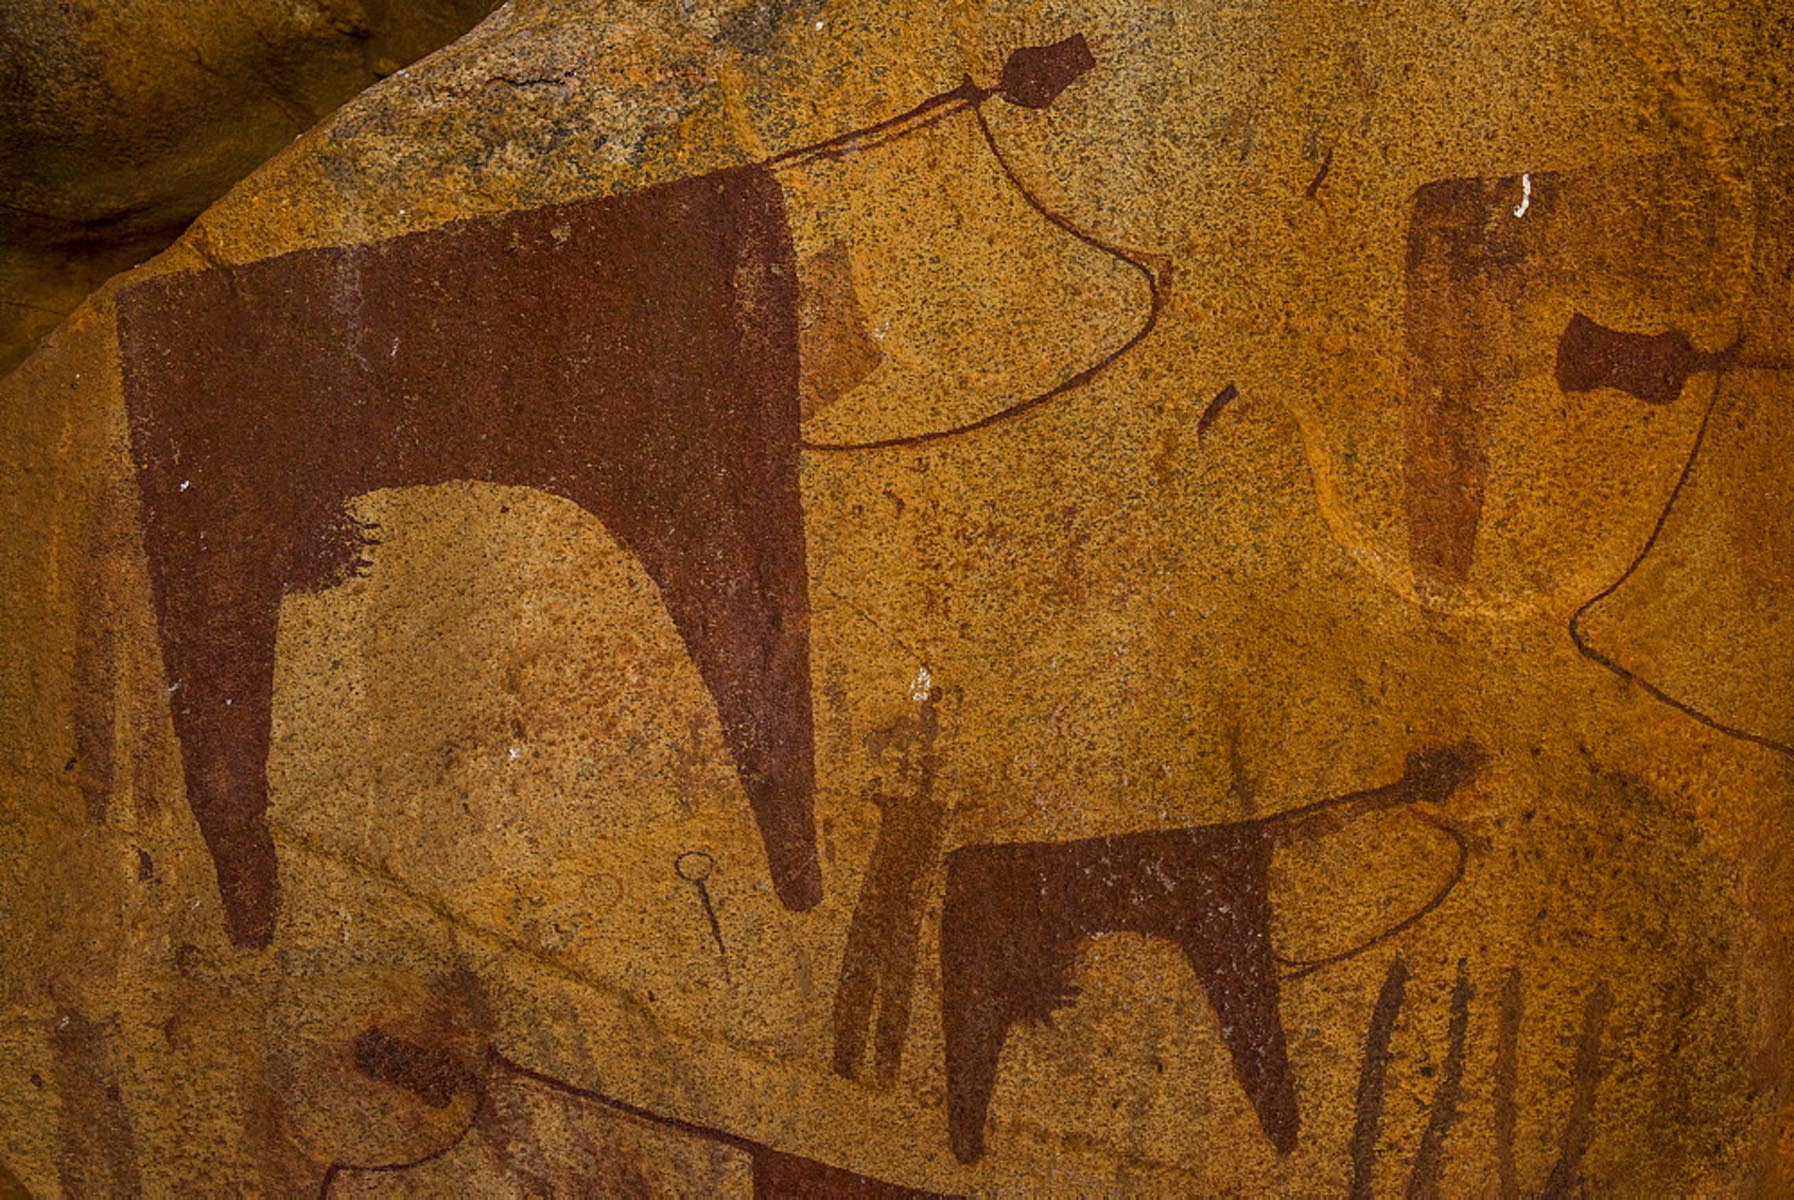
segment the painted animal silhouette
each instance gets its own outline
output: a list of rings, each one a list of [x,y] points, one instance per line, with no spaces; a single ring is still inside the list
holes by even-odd
[[[1286,1154],[1296,1146],[1300,1123],[1280,1009],[1280,980],[1298,977],[1361,953],[1410,927],[1437,907],[1462,877],[1468,845],[1451,825],[1426,817],[1456,844],[1458,859],[1449,880],[1423,906],[1356,946],[1321,959],[1280,960],[1272,948],[1269,867],[1273,847],[1323,836],[1368,813],[1447,798],[1479,771],[1487,758],[1482,748],[1467,742],[1410,752],[1402,777],[1378,788],[1337,796],[1267,818],[1057,843],[1010,843],[966,846],[948,854],[940,935],[943,1026],[950,1144],[957,1158],[969,1164],[984,1155],[987,1116],[1008,1031],[1018,1021],[1050,1022],[1053,1012],[1073,1000],[1072,964],[1081,945],[1094,936],[1123,930],[1170,940],[1183,952],[1209,1001],[1239,1082],[1273,1148]]]
[[[815,831],[805,543],[797,476],[800,450],[863,449],[800,442],[796,261],[776,168],[809,157],[843,155],[969,109],[990,141],[980,107],[990,96],[1042,108],[1094,63],[1083,37],[1012,53],[994,89],[965,82],[895,119],[767,160],[614,196],[477,218],[375,244],[311,249],[238,266],[158,277],[121,292],[117,306],[124,391],[142,500],[145,547],[188,800],[211,854],[232,941],[265,946],[273,935],[280,887],[266,809],[276,629],[283,594],[329,588],[360,571],[367,532],[347,514],[351,500],[375,489],[466,481],[528,486],[572,501],[599,519],[652,577],[710,695],[764,845],[774,890],[790,910],[809,910],[822,895]],[[1043,393],[960,429],[920,435],[917,441],[994,423],[1086,381],[1146,335],[1161,306],[1156,275],[1049,212],[1021,190],[1048,220],[1143,270],[1154,305],[1141,332],[1106,359]]]

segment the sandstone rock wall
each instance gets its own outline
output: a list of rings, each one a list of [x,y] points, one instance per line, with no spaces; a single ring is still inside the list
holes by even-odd
[[[4,533],[0,731],[0,1161],[32,1195],[330,1194],[1777,1195],[1789,1188],[1790,658],[1788,531],[1789,31],[1775,10],[1564,0],[1519,5],[621,5],[514,2],[423,65],[377,83],[236,187],[155,261],[103,287],[0,387]]]

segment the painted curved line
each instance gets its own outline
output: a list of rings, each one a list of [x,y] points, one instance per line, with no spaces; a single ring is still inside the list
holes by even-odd
[[[1212,398],[1200,416],[1196,428],[1197,438],[1199,443],[1203,440],[1210,426],[1216,421],[1227,406],[1239,397],[1237,385],[1230,381]]]
[[[1005,175],[1024,201],[1047,221],[1087,245],[1139,272],[1149,288],[1149,307],[1144,321],[1132,336],[1095,363],[1060,381],[1049,389],[1006,406],[973,421],[946,429],[860,442],[820,442],[799,440],[799,449],[812,452],[839,452],[870,451],[922,445],[967,434],[1007,422],[1092,382],[1142,342],[1157,326],[1169,293],[1169,266],[1161,263],[1158,270],[1137,252],[1130,253],[1085,231],[1041,202],[1026,186],[1002,152],[980,105],[990,95],[967,80],[957,91],[935,99],[961,101],[974,116],[985,143]],[[885,124],[896,124],[908,119],[908,114]]]
[[[327,1169],[319,1190],[320,1200],[326,1198],[337,1175],[345,1171],[387,1173],[406,1171],[442,1158],[463,1144],[476,1125],[490,1098],[489,1080],[492,1070],[503,1071],[515,1078],[529,1081],[566,1096],[589,1101],[640,1120],[719,1142],[739,1150],[753,1151],[761,1148],[759,1144],[723,1131],[654,1112],[530,1068],[509,1057],[495,1045],[488,1044],[485,1056],[487,1073],[476,1078],[477,1099],[469,1118],[459,1133],[448,1143],[429,1153],[407,1162],[364,1165],[335,1161]]]
[[[1624,571],[1606,587],[1582,603],[1570,617],[1567,630],[1573,644],[1580,655],[1628,683],[1635,685],[1659,702],[1722,734],[1794,757],[1794,745],[1732,726],[1695,708],[1597,649],[1588,641],[1581,627],[1584,617],[1596,606],[1613,595],[1630,580],[1652,552],[1694,470],[1723,387],[1724,366],[1718,368],[1711,396],[1703,414],[1690,450],[1674,485],[1648,536]]]
[[[926,118],[923,126],[952,113],[939,110],[980,104],[994,92],[981,88],[968,76],[954,89],[930,97],[906,112],[879,122],[825,140],[782,152],[762,161],[762,166],[775,167],[801,163],[816,158],[838,158],[875,144],[888,136],[908,133],[902,126]]]
[[[451,1140],[434,1150],[415,1159],[399,1163],[359,1164],[333,1161],[327,1169],[320,1183],[318,1195],[321,1200],[328,1197],[336,1177],[344,1171],[372,1173],[392,1173],[410,1170],[444,1157],[462,1145],[477,1124],[489,1101],[489,1091],[485,1077],[476,1077],[473,1081],[476,1097],[475,1102],[463,1127]]]
[[[500,1072],[514,1081],[528,1082],[570,1099],[576,1099],[649,1124],[736,1150],[749,1157],[755,1179],[754,1196],[773,1194],[762,1189],[761,1174],[769,1159],[796,1159],[831,1175],[846,1175],[856,1187],[843,1194],[884,1197],[888,1200],[962,1200],[955,1196],[931,1192],[860,1176],[848,1169],[801,1157],[725,1130],[657,1112],[523,1065],[489,1042],[484,1057],[485,1073],[477,1079],[479,1098],[468,1123],[450,1144],[410,1162],[364,1166],[335,1162],[327,1169],[319,1191],[320,1200],[328,1196],[337,1175],[344,1171],[395,1173],[405,1171],[440,1158],[464,1143],[489,1101],[491,1078]]]
[[[762,1148],[760,1143],[715,1128],[657,1112],[616,1098],[594,1089],[578,1085],[527,1066],[504,1053],[496,1045],[488,1046],[487,1058],[490,1066],[563,1095],[591,1102],[633,1118],[723,1144],[736,1149],[750,1152]]]
[[[1734,140],[1732,125],[1720,108],[1685,82],[1685,68],[1676,60],[1660,20],[1650,21],[1644,13],[1608,14],[1596,10],[1597,0],[1571,0],[1569,6],[1586,26],[1631,58],[1662,95],[1665,110],[1688,129],[1693,152],[1704,158],[1731,203],[1720,211],[1720,220],[1732,228],[1718,239],[1733,257],[1733,270],[1725,272],[1731,308],[1744,309],[1758,234],[1757,223],[1744,218],[1753,208],[1752,190],[1729,161],[1726,149]],[[1382,548],[1368,525],[1358,518],[1345,494],[1326,422],[1311,403],[1291,398],[1273,398],[1296,422],[1315,490],[1317,505],[1335,543],[1380,586],[1408,604],[1455,619],[1519,622],[1540,615],[1564,597],[1567,586],[1509,598],[1462,598],[1442,603],[1428,601],[1415,590],[1400,553]]]
[[[1350,948],[1321,958],[1297,959],[1273,954],[1278,964],[1295,968],[1279,975],[1280,982],[1298,979],[1322,969],[1348,960],[1390,940],[1409,929],[1438,909],[1462,880],[1466,872],[1469,850],[1467,839],[1453,824],[1417,809],[1412,815],[1447,835],[1455,845],[1458,853],[1452,872],[1440,889],[1419,908],[1405,918]]]
[[[928,128],[975,107],[985,96],[979,88],[968,91],[969,80],[960,89],[934,97],[909,112],[864,130],[853,132],[831,141],[797,149],[765,159],[761,164],[774,170],[801,169],[815,163],[839,161],[874,150]]]

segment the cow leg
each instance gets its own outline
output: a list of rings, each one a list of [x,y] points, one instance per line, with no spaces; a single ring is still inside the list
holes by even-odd
[[[268,800],[266,769],[270,738],[276,629],[282,586],[267,540],[276,535],[269,525],[244,515],[185,513],[176,501],[172,521],[167,510],[147,514],[146,540],[175,731],[181,748],[188,801],[213,861],[229,936],[236,945],[260,947],[271,941],[279,896],[276,856],[265,814]]]
[[[989,875],[964,851],[948,859],[948,876],[941,926],[942,1006],[950,1144],[957,1160],[970,1164],[985,1153],[984,1132],[1000,1056],[1015,1004],[1012,993],[1021,990],[1017,943],[986,919],[991,910],[983,887]]]
[[[265,682],[240,685],[202,667],[197,672],[189,668],[184,684],[204,692],[193,700],[193,724],[205,727],[205,735],[184,740],[189,801],[214,864],[227,930],[234,944],[261,948],[272,940],[280,892],[275,850],[266,817],[267,799],[266,763],[271,715],[271,670]]]
[[[717,709],[721,727],[761,835],[774,888],[783,905],[796,912],[813,908],[822,894],[814,821],[814,747],[810,689],[808,577],[794,435],[782,448],[748,431],[723,446],[699,445],[681,467],[665,448],[627,448],[620,456],[633,468],[624,487],[600,487],[570,494],[638,557],[653,580]]]
[[[1011,1024],[1025,1016],[1045,1020],[1068,991],[1069,953],[1057,946],[1052,917],[1040,902],[1048,869],[1039,869],[1039,858],[1010,846],[979,846],[960,849],[947,857],[947,877],[940,929],[941,983],[949,1135],[952,1151],[961,1163],[975,1163],[985,1152],[985,1128],[1002,1052]]]
[[[792,513],[799,539],[795,547],[759,545],[738,526],[712,530],[708,545],[691,545],[686,564],[700,569],[670,574],[660,580],[663,598],[717,707],[720,723],[761,836],[774,889],[787,909],[806,912],[821,899],[821,880],[814,822],[814,755],[810,685],[807,580],[802,561],[801,515]],[[795,554],[795,563],[777,561]]]
[[[1280,1010],[1279,986],[1270,937],[1270,910],[1267,881],[1269,845],[1260,826],[1243,826],[1206,848],[1193,885],[1197,886],[1177,939],[1209,999],[1238,1080],[1256,1112],[1262,1129],[1280,1154],[1295,1148],[1299,1121]]]

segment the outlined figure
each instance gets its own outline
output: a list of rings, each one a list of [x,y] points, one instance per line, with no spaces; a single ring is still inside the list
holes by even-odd
[[[1778,627],[1787,611],[1787,555],[1775,549],[1785,523],[1767,519],[1752,527],[1750,553],[1739,553],[1724,529],[1738,518],[1723,506],[1729,501],[1786,510],[1794,496],[1779,458],[1779,441],[1760,432],[1785,421],[1779,403],[1787,394],[1787,363],[1746,349],[1741,340],[1720,351],[1701,351],[1679,330],[1647,334],[1606,329],[1578,313],[1572,317],[1559,343],[1556,376],[1564,392],[1614,388],[1655,404],[1673,403],[1696,374],[1713,373],[1712,387],[1686,458],[1648,534],[1622,572],[1574,611],[1568,624],[1571,641],[1584,657],[1711,729],[1769,749],[1794,756],[1794,712],[1747,688],[1755,673],[1721,666],[1756,659],[1762,630]],[[1647,609],[1644,637],[1616,625],[1596,633],[1589,628],[1608,605]],[[1714,592],[1744,591],[1730,607],[1716,602]]]
[[[1411,752],[1401,779],[1382,787],[1336,797],[1260,820],[1052,843],[1012,843],[964,847],[949,855],[941,934],[942,1002],[951,1144],[956,1157],[968,1164],[983,1156],[987,1114],[1008,1029],[1018,1021],[1046,1022],[1076,995],[1072,971],[1079,944],[1097,934],[1125,931],[1169,939],[1181,949],[1206,994],[1238,1080],[1268,1140],[1282,1154],[1295,1149],[1300,1125],[1278,998],[1280,979],[1303,975],[1383,942],[1436,908],[1463,875],[1465,842],[1441,823],[1459,849],[1459,863],[1442,890],[1419,910],[1357,947],[1280,973],[1270,934],[1269,861],[1275,845],[1324,835],[1353,818],[1392,807],[1443,800],[1476,773],[1485,756],[1469,744]]]
[[[531,487],[578,504],[639,560],[655,584],[710,696],[760,834],[776,894],[794,912],[814,907],[823,890],[813,817],[814,751],[809,672],[809,589],[797,473],[800,450],[863,450],[931,441],[1004,422],[1091,380],[1149,333],[1163,304],[1164,272],[1081,231],[1034,199],[1002,157],[980,107],[991,98],[1043,108],[1095,64],[1082,35],[1012,53],[995,88],[966,81],[894,119],[762,161],[622,194],[462,221],[374,244],[304,250],[253,263],[155,278],[120,293],[118,319],[125,400],[143,506],[144,540],[187,796],[213,860],[231,940],[255,947],[271,941],[280,897],[275,852],[266,818],[276,630],[284,594],[327,589],[361,572],[371,532],[348,515],[352,500],[377,489],[467,481]],[[801,437],[797,267],[778,170],[816,158],[847,155],[970,112],[1010,181],[1047,221],[1135,268],[1149,286],[1150,306],[1138,333],[1103,359],[1047,389],[958,428],[868,444],[806,444]]]
[[[521,1184],[539,1195],[654,1195],[696,1188],[706,1194],[748,1194],[766,1200],[797,1196],[863,1197],[869,1200],[949,1200],[937,1194],[891,1183],[680,1118],[663,1115],[526,1066],[490,1045],[478,1061],[467,1066],[438,1050],[397,1039],[374,1026],[361,1034],[356,1044],[379,1044],[389,1057],[406,1056],[453,1076],[452,1093],[474,1098],[466,1124],[455,1135],[421,1156],[406,1161],[360,1164],[332,1162],[319,1185],[319,1200],[346,1191],[357,1195],[388,1177],[400,1195],[463,1193],[474,1179],[488,1186]],[[433,1101],[406,1075],[375,1064],[358,1067],[371,1079],[410,1091],[426,1104]]]

